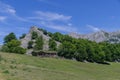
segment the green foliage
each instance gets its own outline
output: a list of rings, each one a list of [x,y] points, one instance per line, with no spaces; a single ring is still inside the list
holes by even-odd
[[[53,38],[59,41],[62,41],[62,43],[59,48],[58,51],[58,55],[62,57],[73,59],[73,58],[77,60],[78,61],[86,61],[84,60],[91,62],[104,63],[106,61],[120,61],[120,44],[111,44],[107,42],[103,42],[99,43],[94,42],[83,39],[76,39],[71,37],[67,35],[62,35],[62,37],[61,39],[59,35],[58,37],[58,32],[56,37],[58,38]],[[54,37],[56,35],[55,33]]]
[[[111,44],[106,41],[106,42],[97,43],[95,42],[83,39],[76,39],[71,37],[67,35],[64,35],[58,32],[54,33],[55,34],[45,31],[47,30],[41,29],[37,29],[43,31],[43,34],[48,35],[52,38],[49,41],[49,50],[54,51],[58,50],[58,56],[59,56],[70,59],[76,59],[78,61],[85,61],[92,62],[103,63],[107,61],[116,61],[120,62],[120,44]],[[2,47],[2,51],[15,53],[19,53],[22,54],[26,52],[26,50],[20,47],[20,43],[21,44],[17,39],[14,33],[11,33],[5,37],[4,40],[5,43]],[[32,39],[34,39],[36,44],[35,43],[34,49],[33,47],[33,43],[32,41],[28,42],[28,49],[32,48],[35,50],[43,50],[43,47],[44,41],[41,35],[39,38],[37,32],[32,32]],[[57,41],[61,43],[61,44],[57,50],[57,45],[55,41]],[[24,35],[20,38],[22,38],[26,35]],[[108,35],[106,32],[106,36]]]
[[[16,40],[11,40],[11,41],[3,45],[2,50],[2,51],[6,52],[15,53],[24,54],[26,51],[26,49],[24,49],[21,47],[20,46],[21,42],[20,44],[20,41]]]
[[[52,37],[53,39],[57,41],[62,42],[63,38],[63,35],[61,33],[57,32],[53,34]]]
[[[37,32],[34,32],[33,30],[32,35],[32,39],[34,39],[38,38],[38,36]]]
[[[7,43],[11,41],[12,40],[17,40],[17,39],[14,33],[12,31],[11,33],[6,36],[5,35],[4,42],[5,43]]]
[[[71,60],[62,59],[58,58],[38,58],[30,56],[24,55],[11,54],[7,53],[0,52],[0,54],[6,61],[7,62],[2,61],[1,63],[0,61],[0,70],[1,74],[0,76],[0,80],[119,80],[120,78],[120,64],[118,63],[113,63],[115,62],[110,63],[113,64],[108,66],[106,65],[101,65],[94,63],[83,63]],[[11,63],[11,61],[16,61],[13,63]]]
[[[61,44],[58,50],[58,55],[69,59],[72,59],[74,55],[75,49],[76,51],[76,46],[73,44],[69,42],[65,41],[66,42],[63,42],[62,46]]]
[[[34,48],[33,47],[33,41],[29,41],[28,44],[28,49]]]
[[[78,50],[77,48],[75,53],[74,56],[75,57],[77,61],[82,61],[86,60],[88,56],[86,52],[86,47],[82,46],[79,46]]]
[[[27,35],[25,34],[21,34],[23,35],[19,38],[22,39]]]
[[[4,74],[8,74],[11,73],[7,70],[4,70],[3,72]]]
[[[42,50],[43,48],[44,40],[43,42],[43,37],[41,36],[37,38],[35,43],[37,44],[34,46],[34,50]]]
[[[48,35],[51,37],[54,35],[50,32],[48,32]]]
[[[42,31],[44,35],[47,35],[48,33],[45,29],[39,28],[37,29],[41,31]]]
[[[57,49],[57,45],[56,43],[53,39],[49,39],[49,50],[54,51],[58,50]]]

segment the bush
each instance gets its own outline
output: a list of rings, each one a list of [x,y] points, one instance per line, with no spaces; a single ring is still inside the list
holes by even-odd
[[[32,39],[34,39],[38,38],[38,36],[37,32],[34,32],[33,30],[32,35]]]
[[[57,49],[57,45],[56,43],[53,39],[49,39],[49,50],[54,51],[58,50]]]
[[[7,43],[11,41],[12,40],[17,40],[16,36],[12,31],[11,33],[6,36],[5,35],[4,42],[5,43]]]
[[[37,38],[35,43],[37,44],[34,46],[35,51],[36,50],[42,50],[43,48],[44,41],[43,40],[42,36],[41,36]]]
[[[13,40],[3,45],[2,50],[4,52],[17,53],[22,54],[26,53],[26,49],[25,49],[21,47],[20,46],[21,43],[19,43],[21,42],[17,40]]]
[[[23,35],[19,38],[21,39],[25,38],[26,34],[21,34]]]
[[[11,73],[7,70],[3,71],[3,73],[7,74]]]
[[[48,33],[45,29],[39,28],[37,29],[41,31],[42,31],[44,35],[47,35]]]
[[[28,44],[28,49],[34,48],[33,47],[33,41],[29,41]]]
[[[37,53],[33,51],[32,54],[32,56],[38,56],[38,54]]]

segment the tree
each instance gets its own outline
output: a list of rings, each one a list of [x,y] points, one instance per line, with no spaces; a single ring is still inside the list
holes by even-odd
[[[37,32],[34,32],[33,30],[32,35],[32,39],[34,39],[38,38],[38,36]]]
[[[29,41],[28,44],[28,49],[34,48],[33,47],[33,41]]]
[[[49,50],[54,51],[58,50],[57,49],[57,45],[56,43],[53,39],[49,39]]]
[[[7,43],[3,45],[2,50],[2,51],[6,52],[15,53],[23,54],[26,53],[26,49],[25,49],[21,47],[20,46],[21,42],[17,40],[12,40]]]
[[[37,29],[41,31],[42,31],[44,35],[47,35],[48,33],[45,29],[39,28]]]
[[[86,49],[84,46],[79,46],[79,47],[76,51],[74,55],[76,60],[81,61],[87,60],[87,56]]]
[[[62,42],[63,38],[63,35],[61,33],[57,32],[53,34],[52,37],[53,39],[57,41]]]
[[[64,42],[59,46],[58,51],[58,56],[64,57],[70,59],[74,58],[74,54],[76,49],[76,46],[73,44],[69,42],[66,41]]]
[[[21,34],[23,35],[19,38],[22,39],[27,35],[25,34]]]
[[[35,43],[37,44],[34,46],[35,51],[36,50],[42,50],[43,48],[44,40],[43,42],[43,37],[41,36],[37,38]]]
[[[4,42],[5,43],[7,43],[11,41],[12,40],[17,40],[16,36],[12,31],[11,33],[6,36],[5,35]]]
[[[48,36],[52,37],[54,35],[50,32],[48,32]]]

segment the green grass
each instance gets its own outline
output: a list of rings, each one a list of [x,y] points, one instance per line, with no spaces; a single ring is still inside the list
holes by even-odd
[[[111,65],[104,65],[93,63],[83,63],[75,61],[69,60],[60,59],[50,58],[43,58],[35,57],[24,55],[14,54],[8,53],[4,53],[0,52],[0,80],[120,80],[120,63],[111,63]]]

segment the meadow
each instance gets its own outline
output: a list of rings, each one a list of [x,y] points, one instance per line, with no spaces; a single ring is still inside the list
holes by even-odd
[[[16,54],[10,53],[6,53],[0,52],[0,80],[120,80],[120,63],[111,63],[111,65],[105,65],[94,63],[87,63],[79,62],[71,60],[62,59],[56,58],[44,58],[36,57],[25,55]]]

